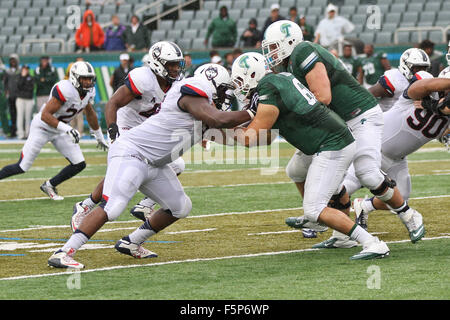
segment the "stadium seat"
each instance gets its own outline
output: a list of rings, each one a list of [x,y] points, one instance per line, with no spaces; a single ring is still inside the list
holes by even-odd
[[[301,9],[309,7],[311,4],[312,0],[297,0],[296,3],[298,10],[302,10]]]
[[[391,12],[385,15],[385,21],[386,23],[399,22],[401,17],[401,13],[395,13]]]
[[[46,26],[45,31],[48,34],[53,34],[51,35],[58,33],[60,31],[60,27],[59,25],[55,25],[49,24],[51,25]]]
[[[248,7],[247,0],[240,0],[238,1],[234,1],[232,7],[232,9],[241,9],[239,10],[246,9]],[[251,3],[250,4],[251,6]]]
[[[128,13],[132,12],[132,5],[130,4],[125,3],[120,5],[118,10],[117,13]]]
[[[164,30],[172,30],[173,26],[173,20],[161,20],[159,25],[159,29]]]
[[[44,26],[42,25],[35,25],[30,28],[30,34],[38,35],[43,33],[44,31]]]
[[[16,48],[17,48],[16,44],[12,43],[5,43],[3,46],[2,51],[2,55],[6,56],[12,54],[12,53],[16,53]]]
[[[228,11],[229,17],[235,21],[237,21],[241,16],[241,9],[231,9],[229,10]]]
[[[191,49],[191,45],[192,39],[188,39],[182,38],[183,39],[179,39],[178,42],[179,47],[184,51],[190,49]]]
[[[43,54],[45,51],[45,47],[44,43],[32,43],[30,53],[38,55],[39,54]]]
[[[190,39],[194,39],[196,38],[198,33],[198,29],[186,29],[188,30],[184,30],[183,34],[183,38]]]
[[[392,32],[392,33],[397,29],[398,23],[386,23],[382,24],[382,31],[387,32]]]
[[[355,25],[357,24],[361,24],[361,25],[365,24],[367,18],[366,14],[354,14],[352,17],[352,21]]]
[[[24,26],[34,26],[36,22],[36,18],[34,17],[24,17],[23,19],[22,17],[21,25]]]
[[[374,32],[363,32],[359,34],[359,39],[365,43],[365,44],[369,44],[374,42]]]
[[[46,53],[51,54],[59,53],[61,50],[60,45],[61,47],[61,44],[56,42],[49,42],[51,43],[47,43],[46,48]]]
[[[114,5],[104,5],[102,8],[101,13],[103,14],[107,14],[112,15],[116,14],[116,6]]]
[[[8,17],[10,18],[6,18],[5,22],[5,26],[11,26],[16,27],[20,25],[20,17]]]
[[[198,38],[197,39],[193,39],[191,47],[194,50],[205,50],[204,39]]]
[[[264,1],[262,0],[251,0],[251,8],[261,9],[264,8]]]
[[[442,37],[442,32],[440,31],[429,31],[428,34],[428,39],[435,43],[444,43]]]
[[[194,20],[190,21],[190,23],[189,28],[192,29],[198,30],[204,28],[205,26],[204,21],[202,20]]]
[[[208,19],[210,14],[210,12],[206,10],[197,10],[195,13],[195,19],[198,20],[203,20],[203,21]]]
[[[330,2],[332,1],[324,0],[312,0],[312,5],[317,7],[318,6],[322,7],[326,7],[329,1]]]
[[[398,43],[401,44],[409,43],[410,41],[410,33],[409,31],[407,32],[399,32],[398,35]]]
[[[26,16],[37,17],[39,17],[41,14],[41,8],[28,8],[26,11]]]
[[[418,20],[418,12],[407,12],[405,13],[404,13],[402,18],[402,22],[410,22],[414,24],[416,24]]]
[[[37,21],[37,25],[45,26],[50,25],[50,21],[51,17],[47,16],[40,16],[42,17],[38,17]]]
[[[388,32],[377,32],[375,36],[375,43],[380,44],[390,44],[392,39],[392,34],[394,33]]]
[[[345,0],[344,4],[345,2],[345,6],[346,5],[358,6],[359,4],[359,0]]]
[[[232,5],[232,1],[230,0],[222,0],[218,1],[217,7],[215,8],[220,9],[220,7],[225,6],[229,9],[231,9]]]
[[[0,34],[9,36],[10,35],[14,34],[15,27],[6,25],[0,29]]]
[[[4,19],[5,18],[9,17],[9,9],[5,8],[0,8],[0,17],[3,21]],[[2,24],[3,23],[0,23],[0,27]]]
[[[25,14],[25,9],[23,8],[14,8],[10,10],[10,16],[13,17],[18,17],[20,18],[24,16]]]
[[[450,26],[450,11],[440,11],[437,16],[437,21],[447,21],[449,24]]]
[[[246,18],[248,22],[251,18],[256,18],[257,16],[257,10],[259,9],[253,8],[249,8],[242,11],[241,19],[242,18]]]
[[[184,30],[188,29],[188,27],[189,21],[185,20],[176,20],[174,25],[174,29],[180,30]]]
[[[316,16],[318,16],[322,14],[322,12],[323,8],[321,7],[309,7],[307,10],[307,16],[311,15]]]
[[[425,3],[424,12],[437,12],[439,11],[441,7],[441,2],[439,1],[435,1],[437,2],[429,2]]]
[[[296,0],[281,0],[280,6],[283,7],[289,8],[294,6],[296,7],[297,5]],[[298,10],[301,8],[296,9]]]
[[[23,25],[22,23],[22,25],[16,28],[15,34],[22,36],[28,35],[30,27],[29,25]]]
[[[427,11],[420,13],[420,17],[419,22],[430,22],[434,23],[436,17],[436,13],[434,12],[425,12]]]
[[[15,35],[10,35],[8,38],[8,43],[13,43],[17,45],[21,43],[22,41],[22,35],[21,35],[13,34]]]
[[[393,3],[390,8],[390,12],[395,13],[402,13],[406,11],[406,4],[404,3]]]
[[[2,5],[1,3],[2,8],[6,8],[10,9],[14,8],[15,4],[15,1],[2,1]]]
[[[33,6],[34,7],[38,6],[35,3],[31,4],[31,0],[18,0],[16,3],[15,7],[18,8],[23,8],[25,9]]]
[[[339,9],[339,15],[345,15],[343,14],[352,15],[355,11],[355,7],[353,6],[344,6]]]
[[[211,11],[216,9],[216,1],[204,1],[204,5],[203,9],[206,10]]]
[[[152,43],[153,42],[158,42],[156,41],[166,40],[166,30],[154,30],[151,34]]]
[[[410,12],[421,12],[423,8],[423,3],[410,3],[409,5],[408,3],[407,11]]]
[[[69,34],[63,33],[58,33],[54,35],[54,38],[57,39],[62,39],[64,41],[68,41],[69,39]]]
[[[166,36],[171,39],[176,40],[181,38],[182,32],[184,30],[175,29],[167,31]]]
[[[180,15],[179,20],[193,20],[194,16],[194,11],[190,10],[182,10]]]
[[[442,11],[450,11],[450,4],[447,0],[446,2],[443,2],[442,9]]]

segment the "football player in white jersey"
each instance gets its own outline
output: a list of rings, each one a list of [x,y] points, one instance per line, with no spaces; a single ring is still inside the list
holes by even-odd
[[[421,70],[425,71],[430,65],[430,60],[427,54],[422,49],[415,48],[408,49],[401,55],[398,68],[394,68],[386,71],[380,78],[377,83],[368,89],[375,97],[379,98],[379,104],[383,112],[387,111],[392,107],[402,94],[403,92],[408,86],[414,74]]]
[[[143,225],[117,242],[115,246],[116,250],[136,258],[145,258],[156,257],[156,254],[142,247],[142,243],[150,237],[178,220],[187,216],[193,207],[191,201],[185,193],[181,184],[172,168],[167,165],[179,157],[195,144],[202,140],[204,130],[208,128],[231,128],[249,121],[255,114],[250,110],[224,112],[219,109],[224,101],[226,89],[231,88],[230,77],[226,68],[216,64],[203,65],[200,74],[175,82],[162,104],[160,112],[143,123],[122,134],[111,146],[108,156],[108,165],[104,185],[103,194],[106,204],[99,206],[88,215],[62,248],[54,253],[47,262],[51,266],[61,268],[83,268],[84,266],[73,259],[74,253],[108,221],[117,219],[135,193],[139,190],[159,203],[161,207],[148,218]]]
[[[407,156],[417,150],[428,142],[445,134],[450,123],[448,115],[450,109],[445,106],[431,110],[428,106],[434,103],[437,107],[438,92],[446,93],[450,88],[450,76],[434,79],[432,75],[425,71],[420,71],[413,76],[410,85],[391,109],[384,114],[385,125],[383,134],[382,151],[382,170],[395,181],[404,199],[408,200],[411,190],[411,184],[407,161]],[[358,224],[367,229],[368,214],[375,210],[387,210],[391,209],[377,198],[364,199],[358,198],[353,201]],[[410,232],[411,241],[416,242],[425,232],[424,228],[416,228],[422,223],[421,219],[406,219],[399,214],[400,218]],[[362,187],[352,170],[350,170],[345,179],[344,184],[350,195]],[[421,106],[417,107],[415,100],[422,100]],[[414,226],[408,224],[416,224]]]
[[[79,173],[86,167],[86,163],[78,143],[80,138],[80,133],[68,124],[76,115],[84,110],[89,124],[100,147],[105,150],[108,146],[99,127],[97,115],[93,107],[95,92],[94,86],[96,78],[94,69],[89,62],[75,62],[70,70],[69,80],[61,80],[53,86],[48,100],[39,113],[34,116],[31,124],[29,137],[25,143],[18,162],[7,166],[0,170],[0,179],[25,172],[29,170],[42,148],[47,142],[51,142],[57,151],[61,153],[70,163],[51,179],[44,182],[39,188],[53,200],[63,200],[64,198],[57,193],[56,186]]]
[[[184,59],[180,49],[174,42],[162,41],[152,45],[142,67],[133,69],[127,76],[124,84],[114,93],[105,106],[105,114],[109,138],[113,141],[121,134],[142,123],[148,118],[158,113],[165,96],[175,81],[179,81],[183,77]],[[71,222],[72,231],[76,230],[86,215],[101,201],[104,179],[102,180],[88,198],[75,204]],[[132,208],[131,213],[142,220],[153,212],[156,202],[149,198],[144,198],[139,204]],[[168,165],[179,175],[184,171],[184,161],[181,157]]]

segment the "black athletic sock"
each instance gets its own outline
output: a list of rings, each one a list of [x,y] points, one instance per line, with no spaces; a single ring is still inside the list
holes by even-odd
[[[0,180],[6,178],[10,176],[24,173],[25,171],[22,170],[19,164],[20,163],[13,163],[15,164],[8,165],[4,167],[0,170]]]
[[[80,163],[75,165],[71,164],[62,169],[56,176],[49,180],[50,184],[55,187],[58,185],[74,176],[80,172],[86,167],[86,163],[84,161]]]

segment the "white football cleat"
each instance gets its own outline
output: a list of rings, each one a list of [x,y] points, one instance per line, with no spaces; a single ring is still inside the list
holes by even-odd
[[[367,228],[368,216],[369,212],[366,212],[362,207],[361,203],[367,199],[365,198],[356,198],[353,203],[353,205],[355,213],[355,222],[363,228],[363,229],[367,230],[368,226]]]
[[[75,261],[72,257],[75,252],[74,248],[69,250],[70,251],[57,250],[48,260],[48,264],[50,267],[61,268],[69,268],[80,269],[84,268],[84,265]]]
[[[350,256],[350,260],[366,260],[378,258],[383,258],[388,256],[390,252],[385,242],[379,240],[378,237],[374,237],[374,241],[370,242],[367,246],[363,247],[363,250],[359,253],[351,257]]]
[[[155,203],[151,206],[146,206],[139,203],[140,204],[135,205],[130,211],[131,215],[145,222],[155,210],[156,203]]]
[[[328,248],[326,249],[335,248],[350,248],[354,247],[358,245],[358,242],[353,240],[348,236],[342,233],[335,230],[334,229],[332,236],[328,239],[322,242],[316,244],[311,247],[314,248]]]
[[[57,192],[56,187],[54,187],[48,182],[50,181],[45,181],[40,187],[40,189],[50,197],[50,199],[59,201],[64,199],[64,197],[60,196]]]
[[[116,244],[115,245],[115,249],[121,253],[126,254],[138,259],[147,258],[151,258],[159,256],[155,253],[151,251],[146,249],[140,245],[131,242],[128,237],[121,238],[123,239],[118,240]]]
[[[83,205],[81,200],[75,204],[73,208],[73,212],[71,220],[71,228],[73,232],[75,232],[81,224],[82,220],[91,212],[91,210],[88,205]]]
[[[405,212],[397,214],[406,227],[409,233],[410,238],[412,243],[419,241],[425,234],[425,228],[423,222],[423,218],[421,214],[414,209],[410,208]]]
[[[300,229],[311,229],[318,232],[324,232],[328,230],[327,226],[317,222],[309,221],[305,216],[301,216],[299,217],[290,217],[286,218],[285,223],[289,226],[293,228]]]

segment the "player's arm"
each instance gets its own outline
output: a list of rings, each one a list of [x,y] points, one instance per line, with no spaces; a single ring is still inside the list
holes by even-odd
[[[275,123],[279,115],[279,110],[276,106],[267,104],[263,104],[259,103],[256,114],[254,118],[250,124],[245,128],[235,128],[235,139],[238,143],[247,147],[255,146],[260,145],[266,145],[271,144],[272,140],[271,129]]]
[[[88,103],[84,110],[86,117],[86,119],[89,125],[92,130],[92,132],[97,141],[97,148],[99,148],[105,150],[108,148],[108,145],[104,138],[103,134],[98,122],[98,118],[96,113],[91,103]]]
[[[393,97],[394,95],[395,89],[391,82],[389,80],[386,75],[382,75],[376,84],[372,86],[368,89],[370,93],[376,97],[382,98],[387,97]]]
[[[41,120],[50,126],[54,128],[58,128],[58,124],[60,123],[64,124],[64,123],[58,120],[54,115],[61,107],[64,103],[53,96],[46,104],[42,111]]]
[[[408,97],[414,100],[418,100],[423,98],[429,95],[433,92],[447,91],[450,90],[450,79],[438,78],[432,79],[424,79],[418,80],[411,84],[407,90]]]
[[[332,98],[330,81],[328,77],[327,71],[324,64],[318,61],[311,70],[306,74],[305,78],[308,84],[309,89],[319,101],[326,105],[330,104]]]
[[[229,112],[219,111],[217,108],[210,104],[207,98],[187,95],[185,95],[177,102],[180,109],[191,114],[194,118],[203,122],[210,128],[232,128],[250,120],[251,119],[250,113],[246,111],[233,111]]]
[[[389,61],[386,56],[385,58],[384,55],[380,60],[380,62],[385,71],[390,70],[391,68],[391,66]]]

